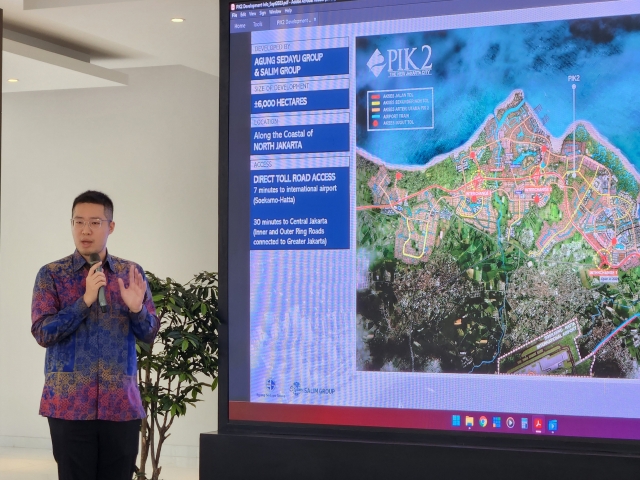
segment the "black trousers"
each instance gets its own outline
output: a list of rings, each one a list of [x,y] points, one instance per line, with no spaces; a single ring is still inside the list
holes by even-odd
[[[98,420],[77,421],[48,418],[53,448],[53,454],[58,466],[58,472],[59,480],[132,480],[136,460],[138,452],[139,440],[140,420],[117,422]]]

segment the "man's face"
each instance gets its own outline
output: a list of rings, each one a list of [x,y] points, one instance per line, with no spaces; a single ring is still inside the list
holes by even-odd
[[[103,259],[106,252],[106,246],[109,235],[113,232],[115,225],[105,214],[104,206],[97,204],[85,203],[81,203],[74,206],[72,219],[78,221],[79,226],[72,226],[72,232],[75,245],[80,254],[87,259],[91,254],[96,253]],[[100,227],[90,227],[91,221],[102,220]]]

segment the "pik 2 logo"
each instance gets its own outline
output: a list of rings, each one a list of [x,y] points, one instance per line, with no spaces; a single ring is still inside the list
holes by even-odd
[[[420,54],[413,57],[419,48],[409,48],[391,49],[387,50],[387,57],[383,56],[379,49],[375,50],[366,64],[375,77],[378,77],[386,67],[388,72],[388,77],[397,77],[414,76],[431,75],[432,69],[431,57],[432,55],[432,49],[430,45],[422,45]],[[424,59],[421,64],[417,57],[423,57]]]

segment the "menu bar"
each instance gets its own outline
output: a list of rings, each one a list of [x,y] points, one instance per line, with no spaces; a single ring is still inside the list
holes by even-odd
[[[354,0],[340,3],[328,2],[319,3],[315,0],[302,3],[291,3],[295,0],[286,0],[282,2],[263,2],[242,8],[253,8],[249,10],[238,10],[238,3],[230,13],[231,33],[235,33],[274,29],[293,28],[379,21],[397,20],[422,16],[439,16],[511,10],[514,8],[512,0],[403,0],[402,4],[390,6],[388,0]],[[524,0],[518,4],[518,9],[541,7],[564,6],[568,0]],[[281,6],[270,8],[259,8],[254,5],[272,5],[283,4],[300,6]],[[590,3],[594,0],[572,0],[571,4]],[[266,22],[248,22],[260,18],[270,19]],[[312,21],[310,15],[317,15],[316,19]],[[293,16],[301,16],[297,20]],[[624,8],[621,4],[621,14]]]

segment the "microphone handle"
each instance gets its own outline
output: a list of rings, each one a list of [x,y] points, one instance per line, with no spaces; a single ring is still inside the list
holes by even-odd
[[[106,313],[107,311],[107,303],[105,295],[105,290],[104,286],[99,288],[98,297],[98,302],[100,306],[102,313]]]
[[[98,302],[102,313],[106,313],[107,311],[107,303],[105,293],[105,289],[103,286],[99,288],[98,297]],[[101,266],[96,269],[97,270],[95,271],[102,272],[102,268]]]

